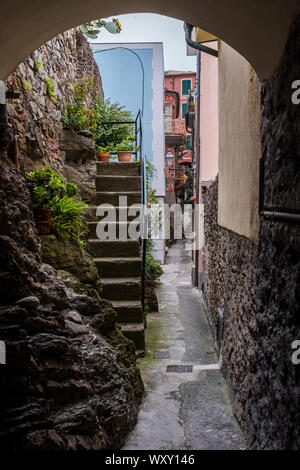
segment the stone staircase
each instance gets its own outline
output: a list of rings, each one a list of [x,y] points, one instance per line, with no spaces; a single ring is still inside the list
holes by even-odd
[[[116,207],[116,235],[119,239],[119,232],[123,233],[129,227],[127,222],[119,222],[119,213],[132,204],[141,204],[141,189],[140,168],[138,163],[102,162],[97,162],[96,191],[96,207],[94,207],[95,221],[88,224],[89,232],[89,250],[94,259],[103,283],[103,297],[111,302],[118,315],[118,321],[125,336],[134,341],[137,350],[145,350],[145,339],[144,316],[141,303],[141,276],[142,262],[140,250],[140,240],[123,239],[111,240],[100,240],[96,233],[98,223],[103,224],[103,229],[107,231],[107,222],[101,220],[107,217],[107,212],[102,216],[96,216],[96,209],[101,204],[108,204]],[[127,206],[125,201],[119,200],[119,196],[127,196]],[[136,215],[128,216],[128,222],[134,219]]]

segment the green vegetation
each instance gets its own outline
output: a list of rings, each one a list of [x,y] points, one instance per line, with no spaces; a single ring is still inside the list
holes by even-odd
[[[146,253],[146,270],[147,272],[154,281],[159,279],[162,274],[163,274],[163,270],[160,264],[155,261],[152,255],[148,250]]]
[[[46,167],[25,174],[26,183],[29,190],[33,205],[40,208],[51,208],[52,212],[51,216],[55,222],[54,229],[59,238],[76,242],[82,250],[85,245],[83,237],[86,232],[83,217],[85,209],[89,206],[81,201],[79,202],[74,199],[78,192],[77,186],[71,182],[66,182],[63,177],[56,173],[49,167]]]
[[[89,130],[94,134],[96,127],[96,118],[95,114],[94,109],[87,109],[84,105],[72,104],[68,103],[65,108],[64,115],[64,122],[67,127],[75,131],[84,130]]]
[[[104,125],[105,122],[116,122],[133,121],[133,115],[118,103],[111,103],[111,99],[105,99],[107,100],[97,98],[95,102],[95,109],[97,126],[94,137],[106,143],[113,142],[121,142],[133,136],[134,130],[134,125],[132,124]]]
[[[120,143],[113,146],[114,151],[128,151],[132,152],[137,150],[139,149],[134,143],[134,137],[130,138],[130,137],[124,140]]]
[[[87,108],[85,101],[90,93],[96,92],[93,76],[87,76],[74,84],[71,90],[71,92],[74,102],[65,104],[64,117],[64,122],[67,127],[75,131],[84,130],[90,130],[94,135],[96,128],[96,114],[94,106]]]
[[[75,202],[73,197],[69,197],[65,196],[61,198],[57,196],[51,201],[50,206],[53,209],[52,216],[55,222],[55,230],[59,238],[76,242],[81,249],[85,248],[86,243],[83,238],[86,233],[86,229],[83,218],[84,211],[88,207],[86,203],[82,202]]]
[[[112,21],[108,22],[102,19],[100,19],[93,21],[88,22],[80,26],[80,29],[88,38],[92,39],[96,39],[98,36],[102,27],[105,27],[110,33],[115,34],[120,33],[122,27],[118,19],[116,18],[112,18]]]
[[[151,238],[151,234],[149,231],[148,238],[146,244],[146,270],[148,274],[149,274],[153,281],[157,281],[164,272],[160,264],[155,261],[150,251],[151,247],[153,246],[153,242]],[[153,176],[155,170],[152,164],[146,160],[146,179],[147,201],[147,207],[151,207],[151,205],[155,205],[159,206],[159,203],[155,195],[157,190],[153,190],[151,186],[150,181]],[[159,209],[159,218],[161,214],[161,209]],[[149,224],[152,225],[151,220],[149,220]],[[148,215],[149,219],[152,217]]]
[[[37,69],[40,69],[42,66],[43,65],[42,62],[41,58],[38,55],[35,59],[34,64]]]
[[[113,149],[112,145],[103,146],[97,145],[96,146],[97,152],[100,153],[110,153]]]
[[[105,100],[96,95],[93,105],[87,106],[86,102],[88,95],[96,94],[96,88],[94,84],[94,77],[88,76],[72,86],[72,102],[66,103],[64,114],[64,122],[66,126],[75,131],[84,130],[89,130],[95,139],[101,141],[101,145],[105,147],[113,142],[119,143],[132,137],[134,130],[134,125],[129,124],[111,125],[103,124],[106,122],[112,122],[133,121],[132,114],[124,109],[119,103],[112,103],[109,99]]]
[[[46,91],[47,95],[52,102],[55,102],[57,97],[55,91],[56,83],[52,81],[50,77],[46,76],[44,79],[44,80],[46,87]]]
[[[28,81],[27,80],[23,80],[22,83],[24,90],[30,89],[31,91],[33,88],[32,84]]]

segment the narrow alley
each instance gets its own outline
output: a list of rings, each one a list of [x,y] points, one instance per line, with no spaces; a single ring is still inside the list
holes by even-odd
[[[77,451],[96,451],[97,465],[125,465],[139,470],[145,463],[201,465],[202,451],[229,450],[234,458],[266,453],[300,451],[300,71],[300,0],[271,0],[195,2],[184,3],[174,0],[100,2],[96,0],[11,1],[2,1],[0,56],[0,388],[0,451]]]
[[[207,320],[199,291],[191,286],[191,251],[188,241],[179,241],[169,251],[158,291],[159,307],[158,313],[148,315],[148,326],[146,335],[147,349],[146,357],[139,363],[147,392],[140,411],[137,425],[126,441],[124,450],[146,449],[151,450],[168,450],[172,449],[183,450],[193,449],[226,450],[240,450],[246,447],[243,435],[233,414],[230,392],[221,372],[209,324]],[[188,366],[188,372],[178,372],[180,366]],[[176,372],[167,372],[169,366],[176,366]]]

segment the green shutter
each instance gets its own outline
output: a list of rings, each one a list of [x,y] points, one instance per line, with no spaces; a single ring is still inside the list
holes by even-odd
[[[186,146],[186,150],[191,150],[191,136],[187,136]]]
[[[189,90],[191,90],[191,80],[182,80],[182,95],[187,95],[189,94]]]
[[[188,107],[187,103],[182,103],[182,118],[184,119],[187,112],[187,105]]]

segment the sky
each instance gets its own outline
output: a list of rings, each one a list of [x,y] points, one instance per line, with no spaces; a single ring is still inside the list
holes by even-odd
[[[183,22],[169,17],[153,14],[129,14],[125,15],[119,15],[118,18],[122,26],[122,30],[120,34],[111,34],[103,27],[96,41],[91,40],[90,42],[116,43],[125,42],[163,42],[164,46],[164,58],[165,70],[173,70],[196,71],[196,57],[188,57],[186,54],[186,47],[185,36],[183,28]]]

